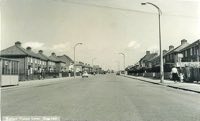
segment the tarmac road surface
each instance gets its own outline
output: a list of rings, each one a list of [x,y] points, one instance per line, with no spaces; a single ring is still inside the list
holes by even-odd
[[[6,90],[2,91],[2,116],[60,116],[62,120],[99,121],[200,121],[200,94],[184,91],[179,90],[148,83],[137,80],[111,74],[101,75],[92,76],[88,78],[79,78],[63,81],[57,81],[57,83],[39,85],[31,87],[25,88],[20,88],[13,90]]]

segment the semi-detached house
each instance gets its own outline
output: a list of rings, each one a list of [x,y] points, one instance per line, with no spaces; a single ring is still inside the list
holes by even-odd
[[[41,68],[46,66],[46,61],[38,56],[38,55],[31,50],[31,47],[27,47],[25,50],[21,45],[21,42],[17,41],[19,42],[14,43],[16,44],[12,46],[1,51],[1,55],[0,56],[2,57],[14,59],[19,61],[19,80],[26,80],[32,78],[32,76],[36,73],[38,73],[43,69]]]

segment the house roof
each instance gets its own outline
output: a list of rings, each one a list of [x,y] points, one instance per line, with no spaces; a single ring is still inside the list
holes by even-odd
[[[57,56],[61,61],[66,62],[73,62],[73,61],[70,57],[66,55],[61,55],[63,56]]]
[[[27,50],[21,47],[21,46],[14,45],[10,47],[5,49],[0,52],[1,56],[17,56],[15,55],[22,56],[30,56],[36,58],[40,58],[37,54],[30,50],[30,51]]]
[[[187,49],[197,45],[198,44],[200,44],[200,39],[196,41],[191,44],[190,44],[184,48],[180,49],[180,51],[186,50]]]
[[[181,52],[179,51],[189,46],[191,44],[186,43],[184,44],[183,44],[171,50],[170,50],[165,54],[163,55],[165,56],[172,53]]]
[[[160,57],[160,55],[157,55],[155,56],[148,61],[153,61],[153,60],[161,58]]]
[[[52,55],[48,57],[49,59],[53,61],[58,62],[67,63],[65,61],[59,60],[61,59],[56,56],[56,55]]]
[[[142,57],[140,61],[144,60],[142,61],[148,61],[158,55],[156,54],[158,53],[153,53],[145,55],[143,58]]]
[[[47,56],[42,53],[37,53],[38,56],[42,59],[48,61],[46,60],[51,60],[51,59],[47,57]]]

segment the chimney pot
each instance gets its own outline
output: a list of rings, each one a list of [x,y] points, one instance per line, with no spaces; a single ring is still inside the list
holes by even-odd
[[[44,50],[39,50],[39,54],[40,52],[42,55],[43,51]]]
[[[188,42],[186,41],[188,40],[184,39],[182,40],[181,41],[181,45],[186,44]]]
[[[163,54],[167,53],[167,50],[163,50]]]
[[[146,55],[149,55],[150,53],[150,51],[146,51]]]
[[[53,52],[52,55],[55,56],[57,55]]]
[[[18,42],[15,42],[16,47],[17,46],[21,46],[21,42],[20,41],[16,41]]]
[[[171,45],[169,46],[169,50],[171,50],[175,48],[173,47],[175,46]]]
[[[31,47],[27,47],[26,50],[31,51]]]

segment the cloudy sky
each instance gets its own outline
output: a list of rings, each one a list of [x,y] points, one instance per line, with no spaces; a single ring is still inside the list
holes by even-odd
[[[83,44],[77,48],[77,60],[92,64],[92,57],[97,59],[93,62],[102,66],[104,68],[111,68],[116,69],[118,61],[120,63],[122,69],[122,56],[117,53],[122,52],[126,54],[126,65],[130,65],[135,63],[144,55],[146,50],[154,51],[158,51],[158,21],[156,9],[149,5],[141,6],[140,3],[147,1],[142,0],[67,0],[2,0],[1,17],[1,50],[12,45],[17,41],[21,41],[24,47],[31,46],[36,52],[40,49],[44,50],[44,53],[48,55],[52,52],[56,52],[57,55],[66,54],[73,58],[73,46],[78,42],[82,42]],[[179,46],[181,39],[187,39],[190,44],[200,38],[200,4],[199,0],[150,0],[148,1],[157,4],[161,9],[163,14],[161,19],[162,31],[163,49],[168,49],[169,45]]]

